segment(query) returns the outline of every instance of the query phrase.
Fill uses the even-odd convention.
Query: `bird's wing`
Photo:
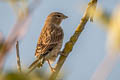
[[[61,27],[56,27],[56,26],[52,24],[50,25],[45,25],[43,28],[38,41],[36,49],[35,56],[39,58],[41,55],[47,55],[51,50],[52,52],[52,48],[53,50],[59,42],[63,40],[63,35],[64,37],[63,31]]]

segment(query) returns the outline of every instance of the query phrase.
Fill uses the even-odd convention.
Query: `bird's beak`
[[[64,15],[64,19],[68,18],[69,17]]]

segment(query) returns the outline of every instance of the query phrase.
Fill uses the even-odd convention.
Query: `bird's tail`
[[[43,57],[42,59],[37,59],[27,68],[31,70],[37,67],[40,68],[42,67],[45,61]]]

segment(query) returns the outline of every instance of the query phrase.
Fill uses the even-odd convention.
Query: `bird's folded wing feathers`
[[[63,31],[60,26],[59,28],[54,26],[53,24],[52,26],[48,25],[50,26],[45,26],[42,30],[41,35],[40,33],[40,37],[37,44],[35,56],[38,57],[42,54],[42,55],[46,55],[46,54],[50,52],[48,51],[51,51],[55,46],[56,48],[57,43],[58,45],[60,41],[63,40],[63,36],[64,36]]]

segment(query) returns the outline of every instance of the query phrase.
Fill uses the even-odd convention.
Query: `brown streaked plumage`
[[[63,31],[60,25],[60,24],[62,21],[62,20],[67,18],[67,16],[66,16],[62,13],[58,12],[54,12],[50,14],[49,14],[45,22],[45,24],[40,34],[40,36],[38,40],[36,49],[35,56],[39,59],[41,59],[41,63],[43,63],[39,65],[41,65],[45,62],[43,61],[48,61],[48,63],[51,69],[53,70],[53,69],[50,64],[55,61],[59,53],[62,46],[63,39],[64,35]],[[29,68],[36,63],[37,60],[29,67]]]

